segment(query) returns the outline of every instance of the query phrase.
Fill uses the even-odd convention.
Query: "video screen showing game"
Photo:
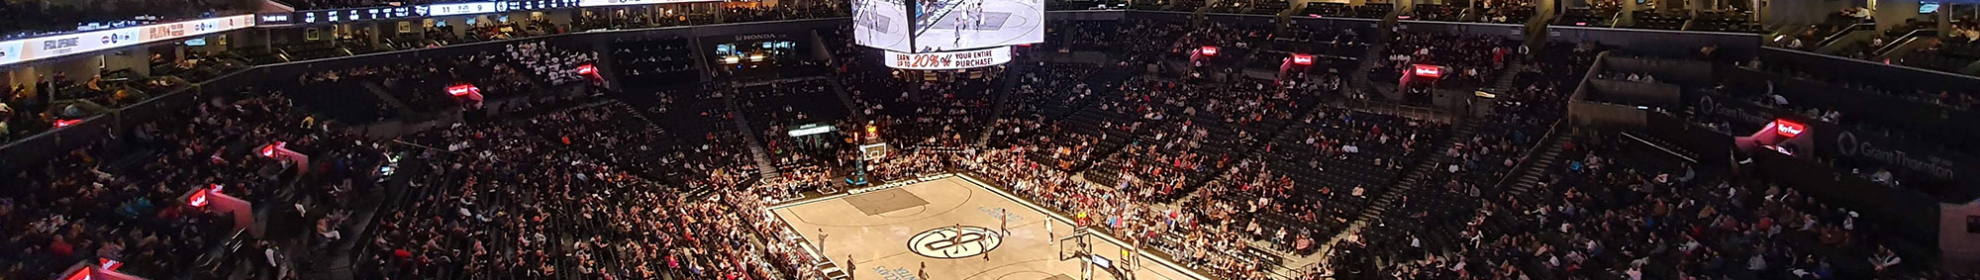
[[[949,51],[1035,43],[1043,42],[1045,6],[1043,0],[906,0],[915,2],[913,47],[915,52]]]

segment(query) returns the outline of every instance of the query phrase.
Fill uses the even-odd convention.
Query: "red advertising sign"
[[[1416,64],[1413,68],[1412,73],[1417,76],[1437,78],[1442,76],[1441,67],[1433,65]]]
[[[450,95],[457,96],[462,96],[472,94],[479,94],[479,89],[473,85],[469,84],[463,84],[450,87],[447,90]]]
[[[64,280],[88,280],[92,279],[90,275],[91,275],[90,270],[86,268],[80,269],[62,278]]]
[[[1299,65],[1311,65],[1313,61],[1312,55],[1302,54],[1292,54],[1291,60],[1294,64]]]
[[[122,266],[121,262],[114,260],[106,258],[99,258],[100,267],[104,270],[113,272],[118,270]]]
[[[283,146],[285,146],[285,142],[281,142],[277,142],[272,144],[266,145],[260,150],[261,155],[265,157],[275,157],[276,151]]]
[[[590,64],[585,64],[577,66],[577,73],[581,75],[592,75],[596,73],[596,70],[594,66]]]
[[[1779,135],[1788,138],[1793,138],[1805,132],[1806,126],[1803,124],[1786,119],[1777,119],[1775,122],[1775,132]]]
[[[188,204],[194,207],[203,207],[209,204],[210,202],[207,197],[207,191],[200,191],[198,192],[194,192],[188,199]]]
[[[1208,56],[1216,56],[1219,51],[1218,47],[1214,46],[1202,46],[1199,50],[1200,54]]]

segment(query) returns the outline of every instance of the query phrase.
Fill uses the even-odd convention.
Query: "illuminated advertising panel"
[[[217,33],[251,27],[256,23],[255,15],[232,16],[114,29],[33,38],[0,42],[0,65],[11,64],[138,45],[149,43]]]
[[[90,52],[119,47],[136,45],[140,43],[139,36],[141,27],[137,27],[61,35],[29,39],[26,44],[28,60]]]
[[[23,47],[26,42],[23,40],[17,40],[13,41],[8,41],[0,42],[0,65],[12,64],[23,60],[25,53]]]
[[[143,31],[142,42],[152,42],[194,36],[200,36],[225,31],[255,26],[255,19],[251,16],[236,16],[232,17],[216,18],[152,25],[141,27]]]
[[[1786,119],[1778,119],[1774,122],[1776,123],[1776,128],[1775,132],[1779,135],[1788,138],[1796,137],[1806,131],[1807,126],[1803,124]]]
[[[1412,69],[1412,73],[1417,76],[1433,78],[1437,78],[1442,76],[1442,70],[1441,66],[1420,64],[1415,64]]]
[[[888,67],[900,69],[931,70],[963,69],[999,65],[1011,61],[1011,46],[1003,46],[988,49],[952,52],[903,53],[899,52],[887,51],[885,62]]]
[[[276,14],[262,14],[257,16],[256,20],[258,25],[281,25],[293,23],[292,19],[294,15],[287,13],[280,13]]]
[[[582,7],[614,6],[625,5],[641,5],[660,4],[676,3],[705,2],[713,0],[580,0],[578,5]]]

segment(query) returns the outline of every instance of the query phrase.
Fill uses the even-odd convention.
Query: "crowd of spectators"
[[[598,60],[598,55],[594,52],[572,50],[551,45],[542,41],[526,43],[509,44],[506,51],[507,57],[527,69],[533,70],[534,75],[543,79],[550,86],[558,86],[589,79],[588,75],[579,73],[579,68],[587,66],[596,67],[593,63]]]
[[[1218,275],[1247,279],[1262,279],[1273,272],[1280,260],[1277,256],[1262,252],[1240,234],[1240,224],[1217,212],[1189,211],[1148,201],[1129,191],[1073,179],[1072,174],[1025,157],[1028,147],[1015,146],[1010,148],[985,149],[957,159],[956,165],[1007,188],[1018,195],[1077,218],[1076,223],[1127,238],[1129,242],[1149,246],[1168,255],[1174,260],[1189,267]],[[1312,237],[1298,240],[1304,246],[1311,247],[1318,243]]]
[[[764,146],[771,154],[773,162],[780,168],[813,167],[833,168],[850,167],[850,159],[838,157],[838,152],[852,144],[848,140],[852,132],[864,132],[863,128],[844,123],[849,113],[845,104],[839,101],[829,82],[818,78],[808,78],[799,80],[776,82],[735,88],[740,108],[750,116],[750,125],[758,130]],[[832,132],[817,134],[793,136],[790,132],[808,125],[835,127]]]
[[[1396,80],[1405,69],[1411,69],[1411,64],[1422,64],[1442,66],[1450,70],[1440,79],[1439,84],[1451,84],[1458,87],[1475,87],[1490,86],[1489,82],[1496,80],[1514,55],[1518,47],[1506,39],[1484,36],[1414,31],[1406,30],[1406,26],[1399,26],[1395,40],[1389,44],[1386,53],[1386,63],[1379,63],[1372,71],[1371,79],[1382,81]]]
[[[250,226],[232,216],[209,208],[218,206],[190,204],[186,198],[195,192],[222,194],[260,205],[288,205],[292,202],[318,206],[316,214],[299,218],[334,220],[353,193],[372,189],[347,179],[360,176],[383,160],[384,147],[367,143],[304,112],[281,92],[246,91],[205,101],[196,108],[132,128],[123,145],[100,143],[76,150],[52,162],[29,166],[8,166],[7,196],[0,199],[0,229],[7,237],[1,244],[10,252],[2,261],[6,278],[49,278],[78,262],[94,263],[100,258],[124,262],[123,272],[139,275],[190,275],[210,268],[198,264],[214,246],[232,241],[235,233]],[[264,156],[261,148],[278,143],[288,149],[317,157],[316,165]],[[303,189],[286,189],[287,183],[300,178]],[[270,221],[270,231],[277,231],[283,223]],[[310,166],[311,176],[303,177],[302,166]]]
[[[942,81],[926,82],[911,80],[907,71],[890,71],[886,69],[872,69],[868,71],[856,71],[842,75],[853,99],[863,114],[881,131],[887,132],[882,137],[895,147],[940,147],[957,148],[974,143],[988,125],[985,121],[990,118],[994,86],[1003,80],[1001,69],[979,70],[989,72],[985,75],[974,76],[959,74],[949,75]],[[911,91],[906,87],[917,87]]]
[[[335,69],[309,73],[299,77],[293,88],[302,104],[319,110],[340,121],[353,124],[367,124],[401,116],[401,112],[426,113],[461,107],[468,99],[448,92],[449,88],[459,86],[474,86],[486,100],[531,97],[554,94],[554,91],[537,90],[542,86],[566,85],[591,79],[588,75],[578,74],[577,67],[592,64],[597,58],[593,53],[550,46],[542,42],[522,42],[505,45],[504,50],[425,58],[411,63],[383,65],[360,65],[345,69]]]
[[[757,5],[750,7],[742,7],[728,8],[723,15],[724,20],[730,22],[741,22],[808,19],[846,16],[850,14],[849,5],[844,2],[792,2],[771,6]]]
[[[1521,24],[1526,22],[1537,13],[1536,9],[1535,1],[1527,0],[1511,0],[1509,1],[1495,1],[1487,2],[1485,6],[1481,7],[1482,13],[1474,20],[1479,22],[1498,23]]]
[[[683,37],[673,37],[654,39],[617,39],[611,44],[613,57],[621,85],[630,88],[653,88],[699,80],[699,72],[695,70],[690,40]]]
[[[1413,5],[1412,12],[1408,19],[1415,20],[1438,21],[1459,21],[1468,7],[1462,6],[1442,4],[1419,4]]]
[[[1441,124],[1332,108],[1324,108],[1289,128],[1286,135],[1271,143],[1255,158],[1247,158],[1235,164],[1229,175],[1209,185],[1200,196],[1218,199],[1202,201],[1201,211],[1221,217],[1238,218],[1253,238],[1270,241],[1274,247],[1292,255],[1315,254],[1317,247],[1299,240],[1330,237],[1343,230],[1347,224],[1398,181],[1404,170],[1430,153],[1430,144],[1443,141],[1445,126]],[[1291,237],[1277,232],[1294,232]]]
[[[142,76],[130,70],[103,71],[93,75],[86,80],[79,80],[59,71],[52,76],[39,76],[31,83],[18,84],[0,96],[0,141],[11,141],[54,128],[57,122],[72,121],[110,112],[115,109],[140,103],[157,95],[183,90],[196,83],[203,82],[224,74],[246,68],[247,64],[238,57],[222,53],[204,53],[190,52],[185,59],[174,63],[165,63],[161,57],[154,57],[152,76]]]
[[[1256,50],[1300,51],[1269,46],[1285,36],[1310,47],[1315,42],[1358,43],[1356,31],[1273,33],[1267,26],[1130,20],[1054,27],[1055,36],[1078,38],[1063,48],[1126,54],[1110,65],[1018,60],[1010,67],[923,76],[864,65],[854,52],[836,76],[691,87],[659,82],[636,90],[595,94],[600,100],[442,127],[401,138],[425,171],[374,221],[350,221],[351,198],[370,189],[350,182],[375,169],[391,149],[331,126],[391,119],[401,111],[428,112],[462,105],[442,89],[472,83],[488,96],[531,96],[586,79],[574,69],[600,60],[599,54],[537,42],[509,44],[499,51],[428,58],[412,63],[318,71],[297,77],[294,84],[207,100],[177,117],[134,127],[122,146],[91,145],[38,168],[6,166],[14,175],[0,204],[5,249],[22,253],[0,258],[5,278],[38,278],[97,256],[123,260],[138,275],[186,275],[200,254],[232,237],[233,220],[180,202],[179,194],[210,191],[277,206],[308,199],[313,248],[344,239],[345,224],[370,224],[357,265],[363,278],[815,279],[820,272],[766,206],[832,188],[865,154],[853,148],[868,126],[877,127],[895,152],[863,169],[878,183],[949,172],[971,173],[1095,228],[1156,249],[1186,266],[1237,280],[1285,276],[1280,257],[1324,254],[1334,265],[1289,273],[1311,279],[1335,269],[1403,279],[1547,278],[1688,279],[1699,277],[1853,279],[1917,276],[1917,267],[1880,243],[1873,222],[1766,182],[1701,171],[1615,137],[1588,137],[1565,145],[1563,167],[1545,170],[1545,184],[1524,193],[1498,187],[1565,114],[1565,99],[1602,47],[1554,45],[1535,58],[1500,38],[1401,32],[1378,72],[1420,63],[1450,66],[1458,83],[1481,86],[1513,63],[1525,63],[1488,118],[1478,119],[1462,138],[1448,139],[1448,125],[1321,104],[1341,83],[1285,82],[1233,76],[1222,79],[1167,78],[1156,64],[1182,59],[1200,46],[1222,46],[1231,57],[1246,57]],[[688,40],[613,43],[620,75],[640,77],[692,72]],[[728,8],[725,21],[793,19],[844,14],[832,3],[790,9]],[[282,170],[294,164],[255,152],[271,142],[307,154],[329,156],[326,175],[301,176]],[[1400,197],[1388,212],[1326,253],[1321,246],[1382,197]],[[754,131],[778,176],[762,175],[743,131]],[[56,104],[30,103],[5,118],[46,117]],[[49,83],[109,92],[102,77],[79,83],[60,76]],[[1413,186],[1396,187],[1413,165],[1432,168]],[[824,134],[790,136],[808,124],[835,128]],[[627,14],[623,18],[645,17],[685,24],[688,16]],[[138,85],[167,90],[187,82],[153,80]],[[15,91],[13,100],[64,93]],[[228,64],[175,66],[188,73]],[[298,179],[301,191],[269,187]],[[1221,61],[1193,66],[1232,72]],[[332,1],[310,5],[364,5]]]
[[[1913,266],[1875,238],[1874,224],[1848,210],[1829,206],[1792,190],[1758,180],[1694,169],[1682,160],[1644,146],[1631,145],[1622,138],[1609,133],[1599,139],[1577,140],[1567,148],[1568,160],[1561,168],[1548,171],[1547,182],[1529,193],[1496,195],[1476,207],[1456,215],[1430,218],[1453,226],[1448,231],[1393,234],[1379,230],[1366,232],[1343,243],[1357,253],[1381,255],[1398,264],[1382,269],[1380,275],[1403,279],[1447,279],[1484,277],[1543,278],[1686,279],[1720,278],[1747,279],[1893,279],[1901,276],[1948,280],[1950,276],[1906,269]]]
[[[1305,89],[1289,89],[1248,79],[1241,79],[1223,84],[1205,84],[1144,80],[1130,81],[1119,100],[1106,100],[1100,105],[1103,110],[1110,108],[1118,114],[1139,117],[1133,131],[1139,138],[1125,151],[1119,153],[1121,180],[1117,184],[1123,189],[1138,192],[1147,197],[1172,198],[1192,191],[1214,173],[1228,168],[1242,155],[1289,121],[1297,113],[1312,104],[1315,92]]]
[[[601,11],[591,10],[584,11],[577,17],[572,20],[571,29],[580,31],[591,30],[647,28],[681,26],[717,23],[717,18],[713,13],[701,12],[692,12],[673,7],[656,10],[652,9],[606,9]]]
[[[959,160],[958,165],[1010,189],[1013,193],[1078,218],[1077,223],[1128,238],[1132,242],[1153,246],[1172,256],[1176,260],[1192,268],[1213,271],[1220,275],[1259,280],[1270,271],[1272,263],[1263,262],[1250,249],[1251,244],[1235,237],[1235,225],[1226,220],[1221,223],[1211,217],[1185,214],[1176,209],[1152,203],[1138,202],[1130,194],[1103,186],[1072,179],[1071,174],[1023,157],[1025,147],[1015,147],[1008,149],[986,149]]]
[[[421,199],[410,207],[396,209],[379,223],[367,265],[379,268],[380,277],[485,277],[498,274],[522,278],[565,277],[558,274],[598,278],[692,278],[795,279],[801,262],[786,246],[771,250],[749,241],[749,236],[767,228],[751,219],[762,219],[761,204],[749,191],[718,192],[727,203],[698,199],[637,175],[620,167],[560,147],[572,145],[531,134],[529,126],[548,125],[538,120],[519,120],[514,123],[456,127],[417,137],[436,145],[459,147],[435,163],[437,184],[418,187]],[[561,116],[609,114],[622,106],[602,109],[580,108]],[[548,121],[568,120],[553,114]]]

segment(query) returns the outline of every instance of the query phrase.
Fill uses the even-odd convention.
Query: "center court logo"
[[[926,257],[951,259],[977,256],[995,249],[1001,244],[1001,235],[994,231],[980,227],[968,226],[958,227],[942,227],[922,232],[911,238],[908,245],[911,251]]]

